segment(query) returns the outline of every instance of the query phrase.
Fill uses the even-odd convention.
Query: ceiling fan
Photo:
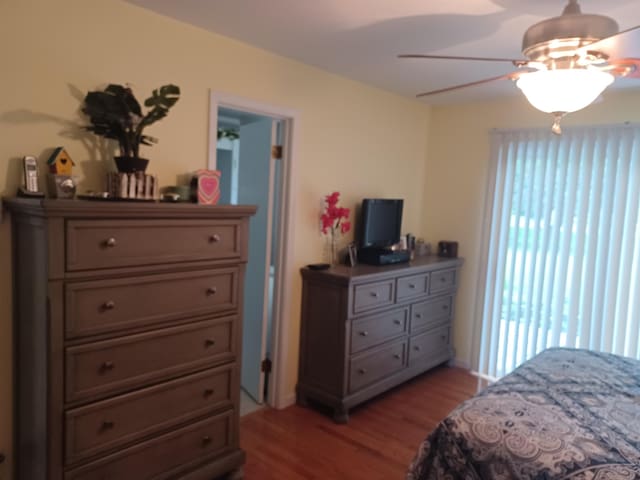
[[[535,108],[553,115],[554,121],[552,131],[557,134],[561,133],[560,122],[564,115],[584,108],[590,104],[618,77],[640,77],[640,25],[620,33],[617,22],[608,16],[582,13],[577,0],[569,0],[562,15],[544,20],[528,28],[522,40],[522,53],[525,58],[519,59],[419,54],[402,54],[399,58],[508,62],[517,67],[516,71],[503,75],[422,93],[416,97],[428,96],[505,79],[513,80]]]

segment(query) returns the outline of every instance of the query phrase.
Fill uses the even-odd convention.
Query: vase
[[[145,172],[145,171],[150,160],[138,157],[118,156],[114,157],[118,172],[125,173]]]
[[[327,254],[327,262],[333,265],[339,265],[339,258],[337,241],[337,237],[331,235],[327,237],[328,241],[326,246]]]

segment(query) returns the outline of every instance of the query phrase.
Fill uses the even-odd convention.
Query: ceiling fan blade
[[[624,58],[635,58],[640,56],[640,25],[632,28],[582,47],[578,50],[583,53],[590,52],[596,52],[603,53],[611,59]]]
[[[609,61],[609,65],[613,68],[610,71],[612,74],[626,78],[640,78],[640,58],[628,58],[624,59],[618,59]]]
[[[529,73],[526,71],[517,71],[508,74],[497,76],[463,84],[453,86],[436,90],[423,93],[416,95],[416,97],[423,97],[447,92],[464,88],[469,87],[480,85],[488,83],[495,81],[509,79],[513,80],[518,78],[521,74]]]
[[[529,61],[525,59],[494,58],[492,57],[477,57],[459,56],[439,55],[417,54],[400,54],[398,58],[430,59],[453,60],[463,60],[480,61],[503,62],[508,62],[513,64],[517,66],[522,66],[526,65]]]

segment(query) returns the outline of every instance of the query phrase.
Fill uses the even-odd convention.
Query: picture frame
[[[357,265],[357,247],[355,243],[350,243],[347,248],[348,250],[347,261],[350,267],[353,267]]]

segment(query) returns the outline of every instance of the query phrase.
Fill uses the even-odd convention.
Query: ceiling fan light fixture
[[[532,106],[541,111],[548,113],[558,112],[569,113],[583,109],[596,100],[601,93],[614,81],[614,76],[610,73],[594,69],[556,69],[554,70],[543,70],[524,74],[520,76],[516,83]]]

